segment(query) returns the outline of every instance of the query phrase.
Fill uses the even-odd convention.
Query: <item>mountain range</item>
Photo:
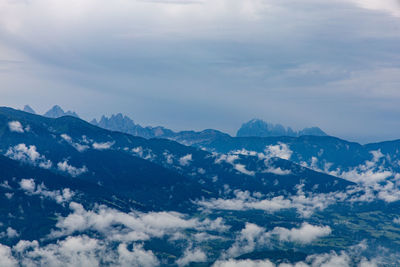
[[[288,264],[300,266],[329,266],[333,261],[342,266],[396,266],[400,261],[396,254],[400,247],[400,153],[400,140],[363,145],[324,135],[300,135],[300,131],[292,136],[246,136],[234,137],[215,130],[175,132],[159,127],[142,127],[121,114],[89,123],[57,108],[48,114],[67,114],[56,118],[38,115],[27,107],[22,111],[0,106],[0,249],[1,261],[30,266],[217,266]],[[266,126],[258,120],[244,126],[253,129],[254,124]]]
[[[301,130],[297,131],[292,130],[292,128],[288,127],[286,128],[279,124],[271,124],[259,119],[253,119],[248,122],[243,124],[237,132],[236,137],[249,137],[253,136],[258,137],[263,137],[284,136],[297,137],[306,135],[321,136],[327,136],[327,134],[317,127],[305,128]]]
[[[186,131],[176,132],[161,126],[152,127],[148,126],[144,127],[138,124],[135,124],[133,120],[127,116],[119,113],[109,116],[111,117],[102,116],[98,122],[96,119],[91,120],[90,123],[105,129],[127,133],[136,136],[147,138],[165,138],[175,140],[190,139],[181,137],[183,136],[187,136],[192,133],[194,135],[200,135],[204,137],[212,133],[212,135],[228,135],[224,133],[216,130],[209,129],[201,132]],[[236,135],[238,137],[249,137],[253,136],[258,137],[287,136],[296,137],[306,135],[323,136],[327,136],[327,134],[317,127],[306,128],[295,132],[290,126],[286,128],[279,124],[274,124],[268,123],[259,119],[254,119],[242,124]],[[60,106],[56,105],[44,114],[45,117],[56,118],[64,116],[73,116],[79,118],[78,114],[72,111],[64,111]],[[37,114],[29,105],[25,105],[23,110],[28,113]],[[193,140],[187,144],[189,145],[198,141]]]
[[[53,106],[53,107],[43,114],[43,116],[51,118],[58,118],[64,116],[71,116],[79,118],[79,117],[75,112],[71,111],[67,111],[65,112],[60,106],[56,105]],[[25,105],[23,109],[23,111],[28,112],[26,113],[36,114],[36,113],[33,108],[28,105]]]

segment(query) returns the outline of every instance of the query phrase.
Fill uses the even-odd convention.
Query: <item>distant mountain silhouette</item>
[[[133,120],[126,116],[120,113],[119,113],[110,117],[102,116],[100,120],[92,119],[91,124],[108,130],[117,131],[149,139],[150,138],[161,138],[173,140],[185,145],[195,145],[199,143],[205,143],[213,141],[216,138],[222,139],[226,137],[230,137],[229,135],[219,131],[211,129],[204,130],[199,132],[193,131],[187,131],[175,132],[169,129],[165,128],[161,126],[151,127],[150,126],[144,127],[138,124],[135,124]]]
[[[296,137],[306,135],[323,136],[327,136],[327,134],[317,127],[306,128],[302,130],[298,131],[294,131],[292,128],[288,127],[286,128],[280,124],[271,124],[259,119],[253,119],[248,122],[244,123],[241,127],[237,132],[237,137],[248,137],[252,136],[257,137],[264,137],[283,136],[287,136]]]
[[[98,122],[95,118],[91,122],[92,124],[105,129],[127,133],[132,135],[146,138],[163,137],[169,137],[175,134],[172,130],[167,129],[163,127],[143,127],[138,124],[135,124],[132,119],[120,113],[107,117],[103,115]]]
[[[56,105],[54,106],[44,114],[45,117],[54,118],[58,118],[64,116],[71,116],[79,118],[79,117],[75,112],[71,111],[69,111],[65,112],[60,106]]]
[[[23,109],[23,111],[33,114],[37,114],[36,113],[33,109],[33,107],[32,109],[29,105],[25,105]]]

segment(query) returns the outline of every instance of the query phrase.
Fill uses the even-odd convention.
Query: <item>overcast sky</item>
[[[256,117],[274,123],[279,123],[296,128],[319,126],[329,134],[352,140],[363,142],[400,138],[400,0],[146,0],[57,0],[0,0],[0,104],[20,108],[27,103],[39,112],[44,112],[54,104],[77,111],[85,120],[122,111],[143,125],[161,125],[177,130],[215,128],[233,134],[243,122]]]

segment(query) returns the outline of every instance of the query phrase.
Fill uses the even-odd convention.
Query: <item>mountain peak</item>
[[[70,111],[65,112],[59,105],[55,105],[43,115],[46,117],[54,118],[58,118],[64,116],[71,116],[79,118],[79,116],[75,113],[76,112]]]
[[[32,109],[29,105],[25,105],[23,109],[23,111],[33,114],[37,114],[36,113],[33,109],[33,107]]]
[[[240,137],[245,137],[254,136],[259,137],[282,136],[293,136],[295,137],[305,135],[326,136],[327,134],[317,127],[306,128],[297,132],[293,130],[289,127],[285,127],[280,124],[276,124],[268,123],[260,119],[253,119],[243,124],[239,130],[238,129],[237,136]]]

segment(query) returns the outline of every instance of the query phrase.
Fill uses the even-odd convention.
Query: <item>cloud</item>
[[[70,165],[66,159],[64,162],[59,162],[57,165],[58,170],[63,171],[61,172],[66,172],[73,177],[76,177],[85,173],[89,171],[88,170],[86,166],[80,167],[82,168],[77,168],[73,166]]]
[[[292,173],[291,170],[284,170],[279,167],[276,168],[271,166],[265,170],[263,171],[266,173],[271,173],[277,175],[290,175]]]
[[[143,240],[147,240],[153,237],[162,237],[179,232],[184,229],[196,229],[199,231],[224,231],[228,228],[223,223],[222,219],[210,220],[186,219],[184,215],[176,212],[155,212],[143,213],[135,211],[128,213],[121,212],[102,205],[98,205],[92,210],[85,210],[81,204],[70,202],[70,209],[73,211],[66,217],[60,217],[56,225],[58,229],[51,232],[50,237],[54,237],[67,236],[76,233],[83,232],[88,230],[95,231],[102,234],[107,240],[129,242]]]
[[[315,194],[310,192],[306,194],[302,189],[302,185],[297,186],[298,190],[296,195],[289,195],[287,196],[281,195],[273,197],[268,196],[268,197],[260,193],[254,193],[252,194],[248,191],[234,190],[235,198],[227,199],[222,198],[205,200],[206,199],[199,200],[195,202],[198,205],[203,209],[230,210],[242,211],[247,210],[261,210],[269,212],[276,212],[288,209],[295,209],[300,216],[307,217],[311,216],[315,210],[323,210],[328,207],[328,206],[337,202],[344,201],[350,197],[346,192],[336,192]]]
[[[82,152],[83,152],[89,148],[89,146],[87,145],[83,145],[79,143],[73,142],[72,138],[69,135],[65,134],[61,134],[60,137],[76,149],[77,151]]]
[[[266,156],[270,158],[272,157],[276,157],[288,160],[290,159],[292,154],[293,154],[293,151],[291,151],[288,145],[280,142],[276,145],[270,145],[266,147],[265,151],[264,151]]]
[[[166,151],[163,153],[163,154],[165,158],[167,164],[171,165],[172,164],[173,164],[174,157],[173,155]]]
[[[46,160],[45,156],[39,153],[34,145],[30,145],[28,148],[25,144],[20,144],[13,147],[10,147],[7,151],[5,155],[6,156],[12,159],[20,161],[31,164],[35,166],[38,166],[45,169],[49,169],[52,167],[52,163],[50,160]]]
[[[18,266],[18,263],[11,253],[11,249],[7,246],[0,244],[0,257],[1,261],[0,265],[6,267],[14,267]]]
[[[24,133],[24,130],[22,124],[18,121],[12,121],[8,123],[9,129],[11,132]]]
[[[189,164],[192,160],[192,154],[188,154],[184,156],[179,159],[179,162],[181,166],[185,166],[189,165]]]
[[[266,238],[265,233],[265,229],[255,224],[251,223],[246,223],[245,228],[241,230],[241,231],[237,237],[235,243],[228,249],[227,254],[234,257],[242,254],[251,252],[255,250],[258,246],[262,247],[269,241],[264,238]]]
[[[253,176],[255,175],[255,171],[251,171],[246,169],[246,165],[239,163],[234,163],[242,157],[239,156],[249,156],[250,152],[246,150],[242,149],[244,150],[237,151],[233,151],[227,154],[221,154],[215,153],[214,152],[213,157],[215,157],[214,163],[216,164],[220,164],[223,162],[225,162],[232,165],[235,170],[241,173],[246,175]]]
[[[336,168],[332,170],[331,167],[333,164],[328,162],[324,162],[324,166],[321,167],[316,156],[312,158],[310,163],[302,162],[301,165],[312,169],[316,171],[322,172],[348,180],[357,184],[357,186],[349,187],[345,192],[348,196],[348,200],[351,202],[370,202],[379,199],[389,203],[399,201],[400,199],[400,174],[392,170],[392,166],[398,164],[392,161],[388,155],[385,156],[379,149],[375,151],[370,151],[371,159],[367,160],[363,163],[356,166],[345,169]],[[386,161],[389,161],[389,167],[385,167]]]
[[[215,262],[212,266],[213,267],[276,267],[276,265],[269,260],[243,260],[237,260],[232,259],[228,260],[220,260]]]
[[[134,246],[132,251],[128,249],[126,244],[120,244],[118,247],[118,252],[119,256],[118,263],[121,266],[146,267],[159,266],[160,263],[152,251],[147,251],[142,248],[142,246]]]
[[[182,257],[177,260],[176,263],[179,266],[186,266],[191,263],[194,262],[207,262],[207,255],[199,248],[192,249],[188,248],[189,249],[186,249]]]
[[[7,227],[6,232],[4,232],[0,233],[0,238],[5,237],[7,237],[9,239],[15,238],[19,236],[19,234],[16,230],[11,227]]]
[[[376,11],[384,12],[396,17],[400,17],[400,4],[398,0],[350,0],[350,1],[363,8]]]
[[[250,260],[252,259],[241,260],[229,259],[216,261],[212,266],[215,267],[340,267],[348,267],[352,266],[363,267],[375,267],[387,264],[387,261],[380,261],[376,258],[370,260],[360,255],[360,251],[355,251],[354,247],[350,247],[347,251],[342,251],[338,252],[332,251],[328,253],[314,254],[309,256],[303,261],[291,263],[275,263],[268,259],[258,260]]]
[[[11,248],[0,244],[0,253],[1,261],[0,266],[10,267],[15,266],[84,266],[93,267],[102,265],[126,267],[130,266],[135,267],[148,267],[159,266],[160,263],[152,251],[144,249],[142,245],[138,244],[134,244],[130,246],[124,243],[119,244],[118,246],[100,239],[92,238],[85,235],[70,236],[62,240],[44,245],[40,246],[39,242],[35,240],[31,241],[21,240]]]
[[[214,164],[219,164],[223,162],[226,162],[232,165],[234,165],[235,161],[239,159],[239,156],[236,154],[215,154],[214,152],[215,160]]]
[[[113,146],[115,142],[114,141],[112,142],[104,142],[100,143],[94,142],[92,145],[93,148],[97,150],[105,150],[109,149]]]
[[[332,229],[328,226],[315,226],[305,222],[298,228],[293,228],[289,229],[282,227],[276,227],[269,231],[264,228],[252,223],[246,223],[245,228],[243,228],[236,238],[235,243],[227,250],[226,254],[231,257],[235,257],[245,253],[248,253],[266,246],[273,243],[274,239],[280,242],[292,242],[302,244],[307,244],[311,243],[317,239],[323,237],[330,235]]]
[[[35,183],[33,179],[23,179],[20,181],[20,185],[21,189],[22,189],[31,193],[33,193],[35,189]]]
[[[256,174],[254,173],[256,172],[247,170],[245,165],[241,164],[235,164],[234,167],[234,169],[242,173],[250,176],[254,176]]]
[[[329,226],[324,226],[322,227],[318,226],[314,226],[307,223],[303,223],[300,228],[296,228],[288,229],[280,227],[275,227],[269,234],[273,235],[277,235],[280,241],[286,241],[304,243],[309,243],[313,241],[318,238],[330,235],[332,231]]]
[[[323,254],[315,255],[310,256],[307,260],[312,262],[313,266],[350,266],[351,260],[348,254],[344,252],[338,254],[335,252],[330,252],[332,253],[327,253]]]
[[[38,185],[37,186],[34,180],[35,179],[22,179],[19,183],[20,186],[23,191],[30,195],[39,195],[42,197],[50,198],[60,204],[71,201],[72,197],[76,194],[68,188],[63,188],[65,189],[59,190],[49,191],[43,183]]]

